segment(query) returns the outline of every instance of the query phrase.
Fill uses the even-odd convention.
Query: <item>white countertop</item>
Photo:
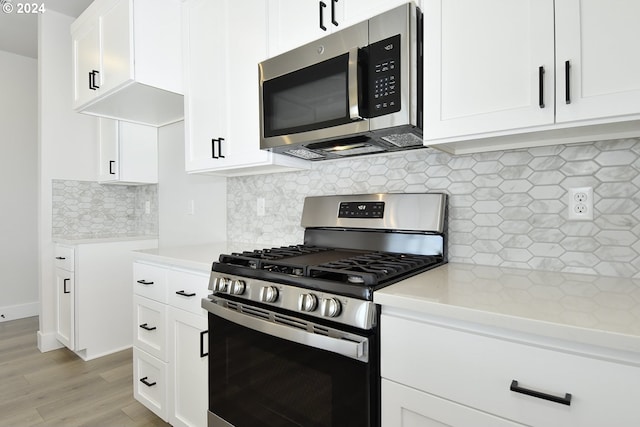
[[[53,237],[52,240],[55,243],[70,245],[83,244],[105,243],[129,241],[144,240],[157,240],[159,236],[151,235],[125,235],[123,236],[110,236],[106,237],[100,236],[91,237],[63,236]]]
[[[610,349],[640,353],[640,280],[473,265],[469,264],[450,263],[374,292],[374,301],[382,306],[383,310],[429,315],[503,329]]]

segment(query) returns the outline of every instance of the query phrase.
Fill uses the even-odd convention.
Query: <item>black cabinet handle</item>
[[[146,385],[146,386],[151,387],[156,385],[156,382],[151,382],[147,381],[148,379],[148,377],[144,377],[139,381],[141,382]]]
[[[543,66],[540,66],[538,75],[539,79],[539,107],[541,108],[545,108],[544,99],[544,77],[545,71]]]
[[[113,167],[115,163],[115,161],[109,161],[109,174],[111,175],[115,175],[115,172],[113,171]]]
[[[326,8],[326,4],[322,1],[320,1],[319,4],[319,26],[323,31],[327,31],[327,29],[324,25],[323,20],[323,13],[324,13],[323,9]]]
[[[208,330],[207,330],[200,332],[200,358],[208,356],[208,352],[205,353],[204,350],[204,335],[207,334],[208,334]]]
[[[91,90],[95,90],[99,88],[99,87],[95,82],[95,80],[98,73],[99,75],[99,71],[95,70],[91,70],[93,71],[89,72],[89,89]]]
[[[510,387],[511,391],[523,394],[542,399],[565,405],[569,406],[571,403],[572,395],[566,392],[564,397],[557,396],[533,390],[525,388],[518,386],[518,380],[512,380]]]
[[[67,290],[67,282],[71,280],[69,278],[65,278],[63,281],[63,293],[65,294],[69,294],[70,292],[71,291]]]
[[[569,60],[565,61],[565,100],[566,104],[570,104],[571,102],[570,87],[570,70],[571,66]]]
[[[57,260],[63,260],[67,259],[64,257],[58,256],[54,258]]]
[[[138,280],[137,283],[144,285],[151,285],[155,283],[152,281],[147,281],[143,279],[142,280]]]
[[[224,138],[218,138],[218,146],[219,158],[225,158],[225,157],[222,152],[222,141],[224,141]]]
[[[221,158],[225,158],[225,157],[222,152],[222,141],[224,141],[224,138],[213,138],[212,140],[211,138],[212,148],[212,158],[216,159]],[[216,156],[216,142],[217,144],[217,150],[218,154]]]
[[[183,290],[182,290],[174,292],[178,295],[179,295],[187,297],[191,297],[196,296],[196,293],[187,293]]]
[[[158,329],[155,327],[149,327],[148,324],[149,323],[145,323],[138,326],[143,329],[148,331],[152,331]]]
[[[339,25],[337,21],[336,20],[336,13],[335,15],[336,3],[339,1],[337,0],[332,0],[331,17],[331,21],[334,26],[338,26]]]

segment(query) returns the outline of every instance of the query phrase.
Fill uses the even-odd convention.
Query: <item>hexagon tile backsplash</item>
[[[133,236],[158,234],[158,198],[157,185],[126,186],[116,185],[103,185],[96,182],[65,180],[52,180],[52,237],[72,238],[74,239]],[[145,204],[148,200],[150,206],[149,213],[146,213]]]
[[[636,138],[454,156],[430,148],[383,156],[361,157],[355,159],[314,163],[311,170],[267,175],[228,178],[228,239],[232,241],[267,242],[274,244],[298,244],[303,237],[300,219],[304,197],[311,195],[442,191],[449,194],[449,261],[456,262],[533,269],[640,278],[640,138]],[[568,221],[568,188],[592,187],[594,192],[594,221]],[[266,216],[256,217],[256,202],[259,197],[265,197]]]

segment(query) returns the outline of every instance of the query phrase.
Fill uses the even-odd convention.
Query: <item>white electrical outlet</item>
[[[593,191],[592,187],[582,187],[578,188],[572,188],[568,190],[568,220],[593,220]]]
[[[257,199],[257,216],[264,216],[265,214],[265,198],[260,197],[258,198]]]

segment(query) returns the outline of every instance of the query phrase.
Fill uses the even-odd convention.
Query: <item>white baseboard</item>
[[[57,340],[55,332],[47,333],[43,333],[39,330],[37,333],[37,341],[38,349],[42,352],[46,352],[58,349],[65,346]]]
[[[31,303],[9,306],[0,307],[0,322],[2,322],[24,318],[31,317],[39,315],[39,302],[33,302]]]

